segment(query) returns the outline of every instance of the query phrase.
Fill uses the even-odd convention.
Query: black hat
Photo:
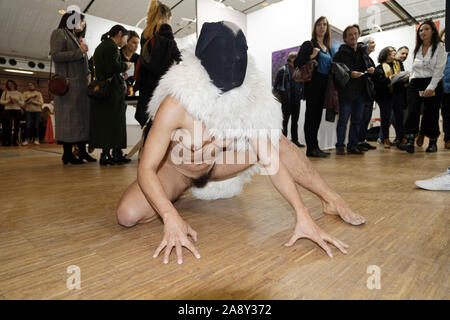
[[[212,81],[222,92],[226,92],[234,88],[241,86],[245,78],[248,60],[247,51],[248,48],[245,36],[241,29],[231,22],[223,21],[212,23],[204,23],[196,47],[195,55],[200,59],[201,63],[208,73]]]

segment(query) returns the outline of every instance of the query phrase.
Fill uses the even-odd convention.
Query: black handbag
[[[107,80],[98,80],[96,76],[96,72],[95,61],[93,57],[93,66],[94,74],[93,78],[90,83],[89,83],[87,92],[88,96],[94,99],[101,100],[105,99],[109,97],[109,84],[112,80],[112,76],[111,78],[107,78]]]

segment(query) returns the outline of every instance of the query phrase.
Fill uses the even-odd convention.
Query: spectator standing
[[[134,30],[129,30],[129,34],[127,44],[120,50],[122,61],[132,63],[132,68],[130,68],[128,72],[121,73],[124,79],[127,89],[126,96],[129,97],[134,96],[134,86],[135,84],[134,71],[139,58],[139,56],[136,52],[139,46],[140,38],[138,34]],[[130,75],[130,72],[133,72],[133,75]]]
[[[331,49],[331,30],[327,18],[322,16],[314,22],[312,37],[310,41],[305,41],[302,45],[299,52],[298,57],[295,62],[295,67],[301,67],[311,60],[315,60],[317,64],[310,81],[305,83],[305,92],[306,104],[304,130],[307,149],[306,155],[309,157],[323,158],[328,157],[330,153],[322,151],[319,147],[317,136],[322,118],[323,110],[325,106],[325,100],[332,60],[333,55]]]
[[[29,143],[34,142],[34,144],[39,145],[39,139],[40,133],[39,129],[41,112],[43,103],[44,103],[42,95],[36,88],[35,84],[32,82],[27,82],[28,90],[23,93],[24,106],[26,114],[26,137],[22,144],[26,145]]]
[[[443,82],[444,88],[444,94],[441,111],[443,120],[444,138],[445,148],[450,150],[450,53],[447,53],[447,59],[446,66],[444,72]],[[444,43],[446,34],[444,29],[441,33],[441,39]]]
[[[22,92],[21,94],[17,89],[17,85],[15,81],[11,80],[7,80],[5,90],[2,94],[0,100],[0,104],[4,105],[4,116],[2,125],[3,135],[3,140],[2,142],[3,146],[11,146],[11,141],[12,125],[14,125],[14,132],[12,138],[12,146],[18,146],[18,136],[20,125],[20,119],[23,112],[22,108],[24,104]]]
[[[87,90],[89,73],[87,53],[89,49],[87,45],[82,42],[87,29],[84,15],[75,11],[69,11],[62,16],[60,23],[57,29],[53,31],[50,42],[51,52],[51,57],[55,64],[55,73],[63,77],[67,74],[70,81],[68,91],[64,96],[54,96],[55,114],[55,138],[63,147],[64,152],[62,158],[63,163],[77,165],[84,163],[83,159],[90,161],[96,161],[86,153],[86,143],[89,138],[89,102],[87,94]],[[73,145],[77,145],[79,149],[79,159],[72,152]],[[79,21],[78,25],[74,25],[72,21]]]
[[[100,165],[108,165],[123,164],[118,157],[120,150],[126,148],[127,144],[126,128],[125,105],[125,89],[123,79],[121,74],[130,68],[131,63],[122,61],[119,49],[127,43],[128,37],[128,30],[120,25],[115,25],[106,33],[101,38],[102,41],[96,49],[93,58],[94,71],[97,80],[104,81],[108,81],[108,96],[103,99],[95,99],[91,98],[90,117],[90,133],[89,143],[91,147],[102,149],[100,161]],[[110,154],[112,148],[113,150],[113,155]]]
[[[375,68],[371,67],[365,47],[363,43],[358,43],[358,39],[361,34],[359,26],[355,24],[346,28],[343,34],[344,43],[334,57],[335,62],[345,64],[349,70],[350,79],[344,87],[338,87],[339,97],[339,117],[337,127],[337,134],[336,155],[345,155],[345,139],[348,121],[351,115],[351,123],[347,148],[347,153],[360,155],[365,153],[358,148],[358,135],[365,106],[368,100],[373,99],[374,93],[371,80],[366,76],[374,73]]]
[[[360,130],[359,137],[359,141],[358,148],[363,151],[373,150],[377,148],[369,144],[366,140],[367,136],[367,132],[370,121],[372,117],[373,108],[374,100],[372,99],[368,99],[365,105]],[[373,37],[368,37],[363,40],[363,43],[366,47],[370,67],[375,67],[375,64],[370,55],[376,49],[376,43]]]
[[[403,125],[404,90],[403,92],[404,84],[410,79],[406,77],[392,85],[392,81],[395,76],[404,70],[401,62],[395,59],[396,52],[393,47],[387,47],[380,51],[378,60],[379,64],[376,68],[375,72],[372,78],[374,80],[376,92],[376,101],[380,107],[381,115],[381,124],[384,140],[384,148],[390,148],[391,144],[389,138],[389,131],[392,111],[394,113],[394,117],[396,120],[397,126],[395,127],[397,140],[402,141],[404,137]]]
[[[293,143],[300,147],[304,147],[304,145],[300,144],[298,140],[298,124],[300,109],[300,104],[303,88],[303,84],[293,80],[292,76],[294,68],[294,61],[297,57],[297,52],[292,52],[288,54],[287,63],[278,70],[274,85],[275,90],[278,92],[281,98],[283,118],[283,135],[287,136],[288,130],[287,130],[289,119],[291,119],[291,138]]]
[[[420,113],[420,109],[422,102],[424,105],[424,111],[422,119],[423,134],[429,138],[429,145],[425,152],[437,152],[437,139],[440,135],[439,124],[439,112],[443,91],[442,78],[443,78],[447,57],[444,46],[439,37],[437,29],[433,21],[427,20],[421,24],[416,33],[416,46],[414,52],[414,61],[412,67],[411,80],[407,90],[408,112],[408,116],[405,125],[405,131],[407,140],[405,144],[400,145],[400,148],[410,153],[414,153],[414,140],[419,131]]]

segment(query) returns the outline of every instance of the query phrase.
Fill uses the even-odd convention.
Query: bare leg
[[[127,189],[120,200],[117,211],[117,218],[120,225],[127,227],[131,227],[138,224],[148,223],[158,218],[157,212],[153,208],[146,199],[137,181],[134,181]],[[164,164],[159,170],[157,174],[169,199],[174,202],[180,197],[189,186],[189,180],[168,164]]]
[[[296,182],[303,187],[317,195],[321,199],[323,206],[323,210],[325,214],[338,215],[346,222],[353,225],[360,225],[365,223],[365,218],[358,214],[354,213],[346,203],[336,192],[331,189],[320,175],[314,168],[311,163],[300,151],[297,146],[283,136],[280,145],[280,158],[282,162],[287,168]]]

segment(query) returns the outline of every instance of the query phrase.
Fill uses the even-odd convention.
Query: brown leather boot
[[[384,148],[386,149],[390,149],[391,146],[390,141],[387,137],[385,140],[384,138]]]
[[[450,149],[450,140],[448,141],[446,141],[445,144],[445,149]]]

